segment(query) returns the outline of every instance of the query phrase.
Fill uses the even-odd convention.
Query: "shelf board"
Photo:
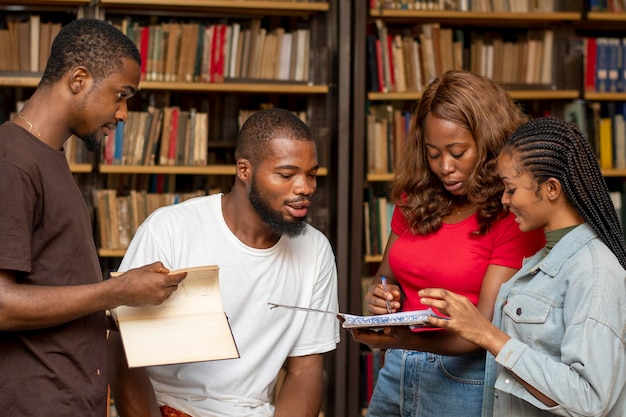
[[[622,22],[626,22],[626,13],[601,12],[587,12],[587,20],[600,22],[603,21]]]
[[[602,175],[605,177],[622,177],[626,178],[626,169],[602,169]]]
[[[99,257],[122,257],[125,255],[126,249],[110,249],[98,248],[98,253]]]
[[[394,173],[368,173],[366,176],[366,180],[370,182],[388,182],[393,180],[394,178]]]
[[[577,99],[580,95],[578,90],[508,90],[514,100],[547,100],[570,99]],[[409,91],[411,92],[394,92],[390,93],[370,92],[367,95],[368,100],[375,101],[401,101],[418,100],[421,96],[421,92]],[[626,100],[626,93],[623,93]]]
[[[291,94],[326,94],[329,90],[328,86],[324,85],[312,85],[301,83],[265,82],[261,81],[257,82],[227,82],[223,83],[181,82],[166,82],[144,81],[139,84],[139,89],[153,90],[203,92],[246,93],[268,93]],[[41,74],[31,75],[26,74],[6,75],[0,74],[0,86],[21,87],[36,87],[40,80]]]
[[[91,0],[20,0],[19,3],[20,6],[30,5],[41,6],[84,6],[89,4]],[[0,0],[0,5],[8,5],[15,6],[17,1],[13,0]]]
[[[89,173],[93,171],[93,167],[92,164],[85,164],[87,163],[79,164],[75,163],[71,163],[69,164],[71,172],[76,173]]]
[[[275,82],[265,82],[261,81],[255,82],[233,82],[215,83],[193,82],[165,82],[145,81],[140,83],[139,89],[154,90],[216,92],[243,93],[273,93],[296,94],[324,94],[328,93],[328,86],[324,85],[312,85],[301,83]]]
[[[626,101],[626,92],[597,92],[589,91],[584,93],[585,100],[592,101]]]
[[[168,0],[97,0],[97,5],[107,8],[113,7],[138,9],[174,9],[179,10],[184,9],[223,12],[253,13],[266,14],[274,13],[287,14],[295,14],[300,15],[329,11],[329,2],[304,2],[282,1],[240,0],[179,0],[175,2]]]
[[[98,169],[100,173],[107,174],[171,174],[194,175],[235,175],[235,165],[220,165],[198,166],[173,166],[151,165],[136,165],[132,166],[126,165],[105,165],[101,164]]]
[[[385,18],[397,20],[413,20],[417,19],[424,20],[453,21],[463,23],[469,22],[474,23],[482,21],[499,26],[513,22],[528,22],[532,23],[543,22],[581,21],[583,15],[579,12],[528,13],[483,12],[461,11],[429,11],[407,10],[386,10],[370,9],[369,16],[373,18]]]
[[[365,255],[364,258],[364,262],[367,263],[379,263],[382,261],[383,255]]]
[[[105,174],[169,174],[192,175],[235,175],[235,165],[219,165],[197,166],[173,166],[151,165],[105,165],[101,164],[98,169],[99,172]],[[322,166],[318,171],[318,176],[324,176],[328,175],[328,169]]]

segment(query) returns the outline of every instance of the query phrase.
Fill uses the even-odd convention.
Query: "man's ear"
[[[237,160],[236,167],[236,176],[241,180],[245,182],[249,181],[252,171],[252,164],[248,159],[242,158]]]
[[[72,69],[69,74],[69,79],[70,87],[73,93],[76,94],[80,93],[82,90],[87,88],[93,80],[91,73],[83,66],[79,66]]]
[[[553,178],[549,178],[544,184],[546,192],[547,198],[550,200],[555,200],[561,195],[562,191],[562,185],[559,180]]]

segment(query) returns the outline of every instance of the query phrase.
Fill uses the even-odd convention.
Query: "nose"
[[[448,175],[456,170],[454,158],[447,156],[443,156],[441,159],[440,169],[442,174],[444,175]]]
[[[508,206],[508,205],[510,201],[510,196],[505,192],[503,192],[501,197],[501,201],[504,206]]]
[[[296,178],[293,190],[294,194],[299,195],[311,196],[315,192],[317,185],[316,177],[307,175],[301,175]]]
[[[120,105],[115,114],[115,117],[118,122],[124,122],[127,120],[128,116],[128,108],[127,103],[124,99],[120,104]]]

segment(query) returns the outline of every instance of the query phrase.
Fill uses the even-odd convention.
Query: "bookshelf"
[[[626,13],[586,12],[581,2],[559,2],[564,6],[553,11],[525,13],[446,10],[416,10],[418,2],[379,1],[376,8],[370,8],[367,2],[354,2],[354,32],[352,57],[354,64],[352,72],[353,114],[351,172],[352,182],[350,232],[353,241],[350,250],[350,298],[349,311],[361,312],[361,279],[372,272],[383,256],[366,252],[364,224],[365,218],[363,206],[368,188],[383,190],[393,178],[392,164],[387,172],[371,172],[368,162],[368,112],[371,107],[384,106],[407,111],[421,96],[421,88],[409,85],[404,91],[396,91],[388,86],[386,90],[375,88],[377,84],[369,77],[372,71],[381,69],[380,64],[370,62],[370,48],[368,35],[379,39],[379,28],[384,25],[390,35],[417,35],[418,31],[413,30],[417,25],[436,24],[441,28],[449,28],[463,32],[463,69],[472,69],[472,37],[488,33],[491,39],[496,39],[498,34],[512,34],[521,35],[525,32],[552,29],[554,38],[551,54],[554,64],[550,67],[549,82],[500,82],[506,86],[513,97],[532,115],[550,114],[563,117],[566,104],[578,100],[610,102],[615,101],[626,101],[624,92],[606,93],[585,91],[583,87],[583,75],[581,58],[570,49],[569,40],[579,34],[581,28],[616,30],[626,20]],[[347,391],[353,408],[348,415],[356,417],[361,411],[358,406],[365,406],[362,393],[358,387],[353,387]],[[608,182],[613,181],[623,183],[624,169],[603,169]],[[353,373],[359,375],[361,380],[367,378],[360,364],[354,359],[349,364]],[[353,343],[349,348],[352,353],[351,357],[358,357],[361,347]],[[378,87],[382,83],[378,76]],[[610,22],[611,29],[606,28]]]
[[[233,77],[223,82],[141,80],[139,93],[129,103],[130,111],[145,111],[148,105],[177,105],[184,109],[193,106],[216,115],[210,121],[208,146],[215,156],[204,166],[105,165],[100,154],[94,163],[70,163],[89,205],[94,206],[90,195],[94,191],[121,184],[123,178],[166,177],[168,182],[176,186],[197,181],[208,183],[214,180],[220,183],[229,182],[233,173],[232,154],[236,137],[238,110],[253,110],[267,104],[283,107],[304,114],[318,142],[318,156],[321,166],[314,208],[311,212],[311,222],[328,235],[335,250],[339,277],[347,276],[347,244],[340,243],[349,241],[347,230],[350,206],[344,197],[351,186],[345,168],[337,163],[349,159],[349,145],[346,134],[349,124],[349,79],[344,78],[349,64],[350,43],[339,44],[338,38],[349,39],[351,3],[337,0],[319,1],[257,1],[183,0],[175,2],[162,0],[95,0],[36,0],[14,1],[0,0],[3,19],[25,20],[31,15],[41,15],[41,21],[51,19],[65,23],[80,17],[94,17],[120,25],[124,19],[156,25],[166,22],[239,23],[243,26],[256,18],[267,32],[280,26],[291,32],[303,28],[311,30],[307,43],[310,55],[302,61],[308,74],[304,79],[275,80],[256,77]],[[337,351],[327,357],[327,387],[323,410],[325,416],[345,416],[346,401],[344,391],[351,383],[344,365],[346,352],[342,342]],[[16,102],[26,100],[37,86],[42,71],[0,70],[0,96],[1,120],[7,120]],[[100,248],[99,252],[103,270],[115,268],[125,250]],[[347,281],[340,278],[339,293],[343,305],[347,297]],[[228,121],[229,129],[223,128],[221,121]],[[94,217],[94,232],[98,228]]]

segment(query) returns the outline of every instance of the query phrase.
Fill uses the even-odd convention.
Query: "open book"
[[[110,311],[119,327],[129,367],[135,367],[237,358],[239,354],[229,323],[223,308],[219,286],[219,266],[212,265],[171,271],[170,273],[187,272],[187,276],[172,295],[159,306],[138,307],[120,306]],[[111,273],[115,276],[121,273]]]
[[[434,313],[432,309],[421,310],[417,311],[408,311],[379,315],[368,316],[354,315],[349,314],[309,308],[271,303],[267,303],[273,308],[280,307],[304,311],[317,312],[336,315],[342,322],[342,327],[347,329],[356,328],[368,328],[372,330],[390,326],[408,326],[411,328],[423,328],[434,327],[428,321],[429,316],[444,318]]]

